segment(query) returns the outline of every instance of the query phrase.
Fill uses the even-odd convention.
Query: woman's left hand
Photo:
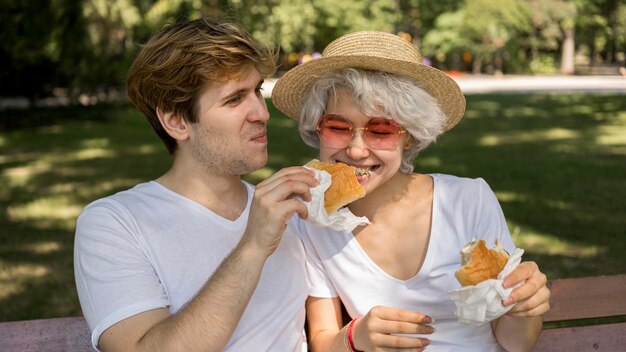
[[[546,275],[542,273],[536,263],[532,261],[523,262],[504,278],[503,285],[504,288],[510,288],[525,280],[521,286],[513,290],[508,298],[503,301],[503,306],[508,306],[517,303],[506,315],[517,317],[531,317],[540,316],[547,312],[550,308],[549,300],[550,292],[546,285],[547,281]]]

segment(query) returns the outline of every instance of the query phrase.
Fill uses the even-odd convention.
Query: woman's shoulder
[[[458,188],[473,188],[488,187],[487,183],[484,179],[480,177],[476,178],[464,177],[446,174],[428,174],[433,178],[436,185],[441,187]]]

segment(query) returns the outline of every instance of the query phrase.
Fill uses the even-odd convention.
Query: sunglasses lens
[[[401,138],[403,129],[401,125],[397,124],[394,120],[380,118],[376,118],[369,121],[364,132],[364,139],[368,146],[375,149],[390,150],[396,148]]]
[[[402,136],[403,127],[394,121],[386,118],[374,118],[369,120],[365,128],[362,128],[363,132],[363,138],[367,146],[374,149],[387,150],[392,150],[396,148]],[[354,129],[348,120],[341,116],[327,114],[329,115],[323,115],[318,125],[318,134],[322,142],[327,146],[333,148],[344,148],[348,146],[353,136]]]
[[[327,145],[333,148],[343,148],[348,145],[352,136],[352,127],[350,123],[341,117],[325,116],[322,117],[318,126],[318,133],[321,140]]]

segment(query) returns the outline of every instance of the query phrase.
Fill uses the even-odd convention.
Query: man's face
[[[232,176],[245,174],[261,168],[267,161],[267,149],[266,126],[269,116],[265,100],[261,93],[262,78],[255,68],[251,68],[247,75],[240,79],[211,84],[201,95],[198,102],[198,122],[191,125],[189,150],[192,158],[205,170],[213,174],[219,174]]]

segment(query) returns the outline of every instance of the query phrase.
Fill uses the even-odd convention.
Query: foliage
[[[467,0],[454,12],[447,12],[438,17],[433,28],[424,39],[424,49],[427,55],[438,57],[457,52],[464,52],[472,57],[474,74],[481,72],[483,63],[493,66],[492,70],[513,72],[528,71],[545,71],[545,65],[540,69],[540,62],[555,61],[545,56],[557,52],[564,38],[563,30],[573,27],[576,10],[574,3],[561,0],[506,0],[495,2],[487,0]],[[521,57],[517,54],[521,52],[525,55]],[[512,58],[511,65],[506,64]]]
[[[3,0],[0,18],[0,96],[23,96],[33,99],[51,95],[56,88],[62,88],[74,102],[81,93],[93,94],[123,89],[127,70],[140,44],[145,42],[157,30],[170,23],[206,16],[223,16],[242,23],[259,41],[278,47],[282,56],[294,53],[309,54],[321,50],[333,39],[348,32],[365,29],[378,30],[394,33],[405,32],[439,68],[478,72],[530,73],[546,71],[546,63],[553,62],[557,67],[567,33],[574,29],[579,63],[601,64],[623,64],[626,47],[626,0],[368,0],[55,0],[29,1]]]
[[[33,98],[37,96],[49,94],[53,85],[65,83],[60,80],[59,73],[56,69],[60,55],[58,51],[58,46],[54,45],[55,40],[54,33],[49,27],[50,23],[55,23],[61,16],[58,10],[59,1],[45,0],[39,2],[12,0],[5,0],[0,13],[0,82],[0,96],[15,95],[22,95]]]

